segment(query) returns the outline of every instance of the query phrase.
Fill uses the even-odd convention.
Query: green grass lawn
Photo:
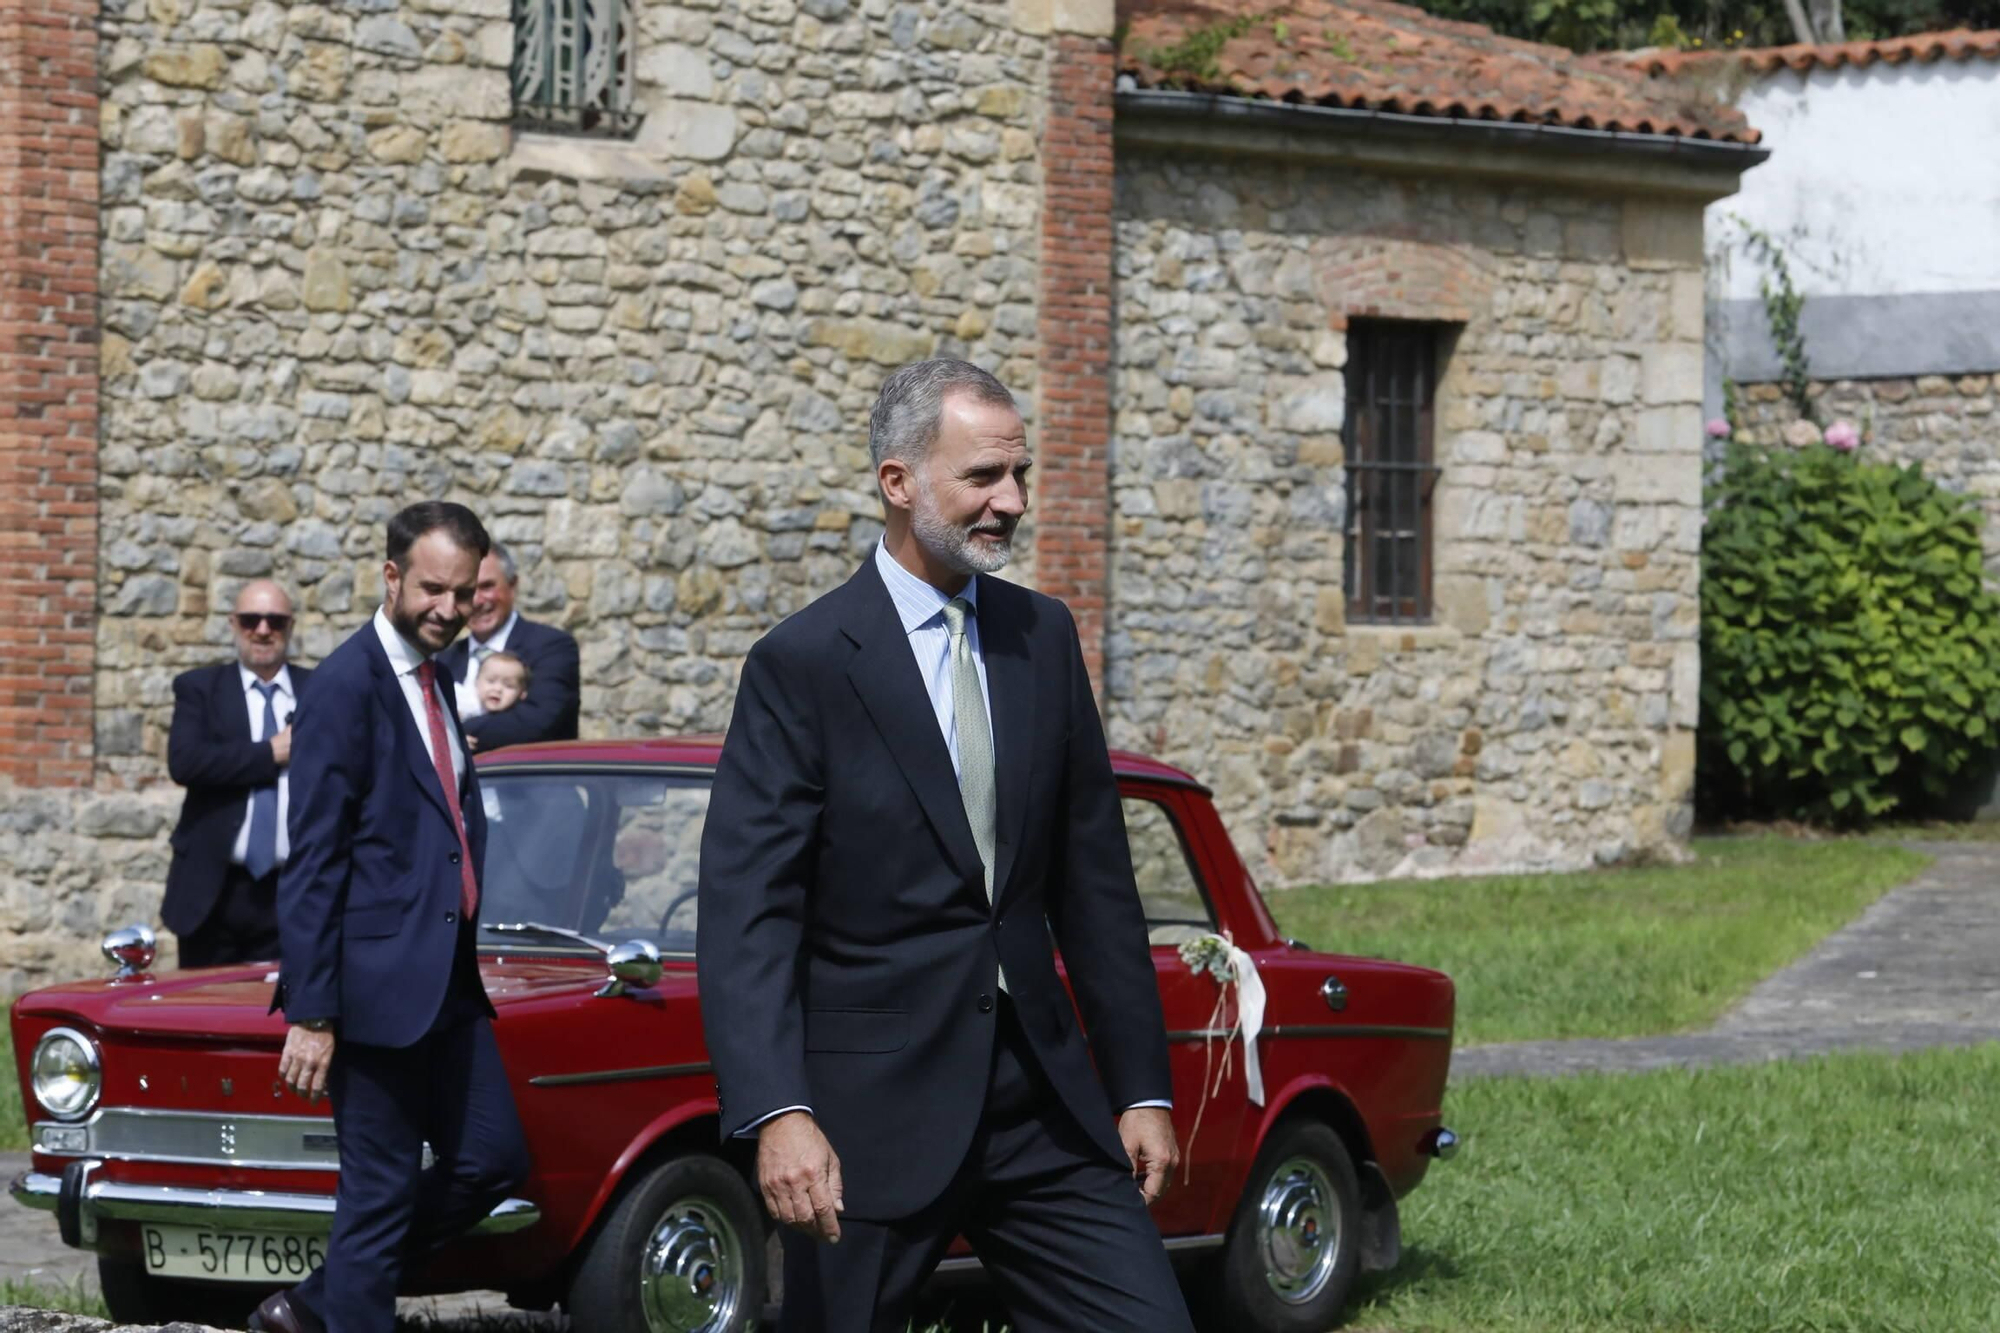
[[[1984,1165],[2000,1154],[2000,1121],[1990,1110],[2000,1079],[2000,1045],[1906,1055],[1850,1054],[1796,1063],[1690,1072],[1468,1081],[1447,1092],[1447,1119],[1466,1139],[1458,1158],[1437,1166],[1403,1208],[1404,1260],[1397,1270],[1365,1279],[1351,1308],[1351,1328],[1415,1333],[1986,1333],[2000,1326],[2000,1287],[1992,1181]]]
[[[18,1079],[15,1067],[11,1031],[4,1010],[0,1010],[0,1151],[25,1151],[29,1144]]]
[[[81,1281],[67,1286],[29,1281],[0,1280],[0,1306],[18,1306],[61,1311],[103,1318],[109,1318],[108,1310],[94,1286]]]
[[[1533,1039],[1667,1034],[1707,1025],[1764,977],[1793,961],[1883,893],[1928,864],[1922,855],[1900,848],[1851,839],[1810,842],[1763,837],[1696,840],[1693,864],[1548,875],[1522,875],[1316,887],[1271,894],[1268,903],[1285,932],[1329,951],[1390,957],[1447,970],[1458,984],[1457,1044]]]
[[[1981,819],[1967,822],[1932,821],[1899,823],[1881,826],[1868,835],[1880,839],[1893,839],[1923,842],[1966,842],[1983,843],[2000,842],[2000,819]]]

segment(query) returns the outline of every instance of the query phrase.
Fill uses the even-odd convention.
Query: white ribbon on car
[[[1218,990],[1214,1007],[1203,1031],[1204,1065],[1201,1100],[1183,1157],[1184,1166],[1190,1166],[1193,1159],[1191,1148],[1208,1101],[1217,1093],[1234,1068],[1232,1046],[1240,1033],[1244,1051],[1244,1072],[1247,1094],[1253,1105],[1263,1106],[1265,1098],[1258,1044],[1266,1007],[1266,991],[1253,958],[1227,935],[1207,933],[1180,944],[1181,959],[1198,975],[1205,972],[1216,978]],[[1221,1062],[1215,1060],[1214,1041],[1222,1037]],[[1227,1028],[1221,1026],[1233,1007],[1233,1018]]]

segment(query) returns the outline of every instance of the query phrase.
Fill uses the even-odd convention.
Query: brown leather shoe
[[[303,1306],[291,1302],[287,1292],[280,1291],[266,1298],[250,1316],[247,1327],[255,1333],[326,1333],[323,1323]]]

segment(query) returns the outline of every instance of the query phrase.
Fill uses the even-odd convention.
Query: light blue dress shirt
[[[951,642],[943,611],[952,597],[903,568],[878,541],[874,560],[898,613],[949,752],[955,775],[959,775],[959,746],[956,731],[950,660]],[[972,606],[974,613],[966,618],[968,643],[977,671],[990,734],[994,733],[989,686],[982,649],[977,615],[979,580],[975,575],[959,595]]]

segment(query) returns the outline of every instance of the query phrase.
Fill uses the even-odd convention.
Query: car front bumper
[[[56,1214],[63,1240],[73,1247],[94,1248],[100,1222],[149,1222],[224,1229],[325,1234],[330,1228],[336,1203],[332,1195],[236,1189],[212,1189],[124,1182],[100,1178],[101,1162],[83,1160],[70,1163],[60,1175],[29,1171],[16,1176],[9,1190],[16,1203]],[[522,1230],[539,1220],[539,1207],[528,1200],[509,1197],[471,1228],[471,1235],[500,1235]]]

